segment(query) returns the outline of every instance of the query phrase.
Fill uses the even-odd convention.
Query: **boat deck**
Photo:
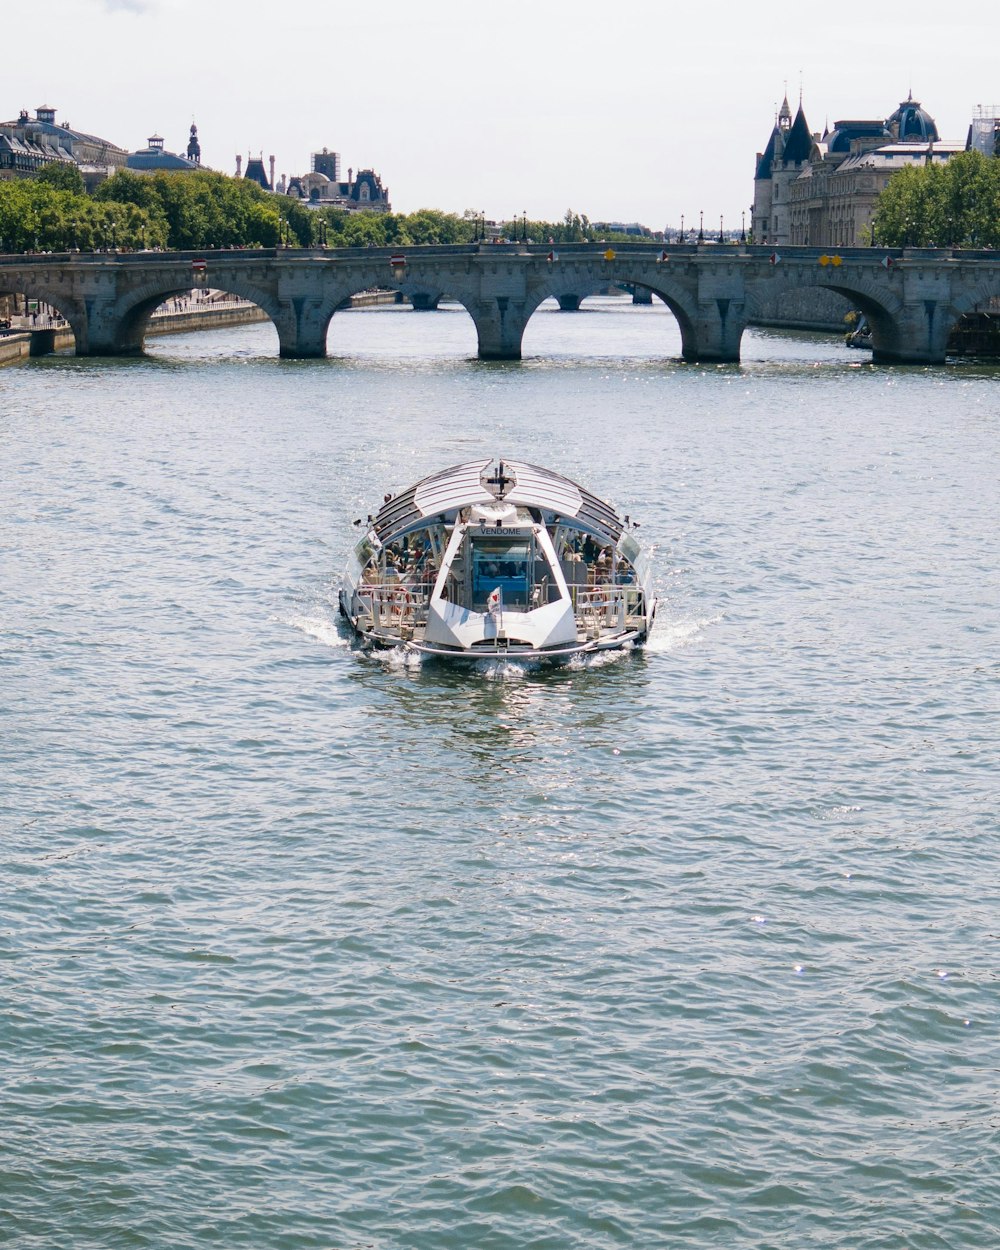
[[[362,585],[356,596],[358,630],[375,641],[383,640],[392,644],[421,639],[426,622],[430,588],[397,583]],[[606,585],[592,588],[580,586],[570,586],[579,643],[635,632],[645,626],[641,588],[629,585]],[[498,616],[500,627],[515,625],[521,613],[509,607]]]

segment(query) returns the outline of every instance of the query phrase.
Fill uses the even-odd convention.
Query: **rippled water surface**
[[[829,339],[748,334],[742,367],[683,366],[670,314],[609,299],[532,319],[521,364],[476,363],[473,324],[462,311],[373,310],[335,317],[327,362],[280,362],[270,326],[155,340],[140,360],[44,359],[0,371],[0,779],[0,1240],[22,1249],[138,1247],[316,1250],[563,1250],[673,1246],[916,1250],[1000,1245],[998,706],[1000,375],[990,368],[878,369]],[[538,462],[578,479],[641,521],[663,602],[651,645],[627,656],[561,669],[485,668],[471,673],[357,654],[338,625],[334,592],[355,528],[386,492],[450,463],[496,453]]]

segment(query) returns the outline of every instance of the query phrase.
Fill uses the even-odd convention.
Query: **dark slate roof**
[[[755,174],[755,180],[765,180],[771,178],[774,158],[776,141],[780,131],[776,124],[772,131],[767,144],[757,163]]]
[[[161,150],[147,149],[129,154],[127,161],[127,167],[138,171],[167,170],[197,170],[201,166],[176,154]]]
[[[800,105],[785,141],[783,159],[786,163],[798,164],[809,160],[814,142],[806,120],[802,106]]]
[[[271,191],[271,185],[266,172],[262,158],[250,158],[248,160],[244,177],[256,182],[265,190]]]
[[[830,133],[827,140],[829,153],[845,154],[849,153],[852,142],[861,139],[871,139],[883,142],[892,142],[892,137],[882,120],[872,120],[844,119],[835,122],[834,130]]]
[[[19,118],[15,121],[4,122],[0,124],[6,128],[27,130],[40,136],[45,136],[51,139],[79,141],[105,147],[110,151],[120,152],[124,150],[111,142],[96,136],[74,130],[67,126],[34,119]]]
[[[940,138],[933,118],[921,107],[920,102],[913,99],[911,94],[908,99],[902,102],[886,123],[888,129],[898,124],[898,141],[914,140],[919,141],[935,141]]]

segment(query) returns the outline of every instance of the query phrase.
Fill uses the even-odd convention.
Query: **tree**
[[[406,217],[406,230],[413,244],[450,244],[467,241],[469,228],[457,216],[439,211],[424,208]]]
[[[947,162],[905,167],[893,176],[877,200],[873,224],[875,243],[889,247],[913,246],[1000,247],[1000,161],[970,150],[951,157]]]
[[[85,190],[84,180],[77,166],[67,161],[53,161],[43,166],[34,177],[40,183],[55,189],[79,195],[83,194]]]
[[[319,241],[317,228],[318,222],[317,214],[308,208],[300,201],[287,197],[283,199],[276,197],[276,202],[282,205],[282,209],[293,237],[290,242],[299,246],[310,246]]]
[[[127,168],[120,168],[114,174],[99,185],[93,193],[93,199],[98,202],[131,203],[149,210],[159,210],[160,203],[152,177]]]
[[[120,168],[89,197],[81,189],[52,184],[80,177],[76,169],[54,164],[47,176],[0,183],[0,245],[11,250],[64,250],[70,248],[166,248],[192,251],[215,247],[276,246],[281,242],[308,248],[324,240],[330,247],[397,247],[467,243],[479,236],[479,216],[470,209],[462,216],[426,207],[410,215],[307,206],[295,197],[270,194],[250,179],[235,178],[208,170],[156,172],[150,175]],[[616,241],[627,237],[593,227],[587,217],[568,209],[561,223],[510,219],[510,236],[546,242]],[[913,209],[896,210],[887,202],[884,221],[913,214]],[[979,200],[997,203],[996,190],[978,189]],[[946,194],[935,189],[935,203]],[[979,226],[979,237],[985,238],[985,226]]]

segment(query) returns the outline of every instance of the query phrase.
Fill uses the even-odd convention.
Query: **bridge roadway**
[[[404,249],[289,249],[27,255],[0,255],[0,294],[16,293],[45,301],[63,314],[73,331],[80,356],[140,353],[151,313],[163,301],[200,285],[229,292],[256,303],[276,325],[282,357],[324,357],[330,321],[355,293],[374,288],[399,290],[418,308],[433,308],[445,295],[462,303],[474,321],[482,359],[519,359],[525,325],[542,300],[555,296],[566,309],[613,283],[649,288],[667,304],[679,322],[684,359],[695,361],[739,361],[741,335],[748,323],[774,315],[786,293],[809,288],[836,291],[865,314],[871,327],[874,360],[891,363],[943,363],[949,332],[962,315],[1000,295],[1000,254],[946,249],[855,249],[779,248],[725,245],[575,244],[557,246],[512,243],[408,247]]]

